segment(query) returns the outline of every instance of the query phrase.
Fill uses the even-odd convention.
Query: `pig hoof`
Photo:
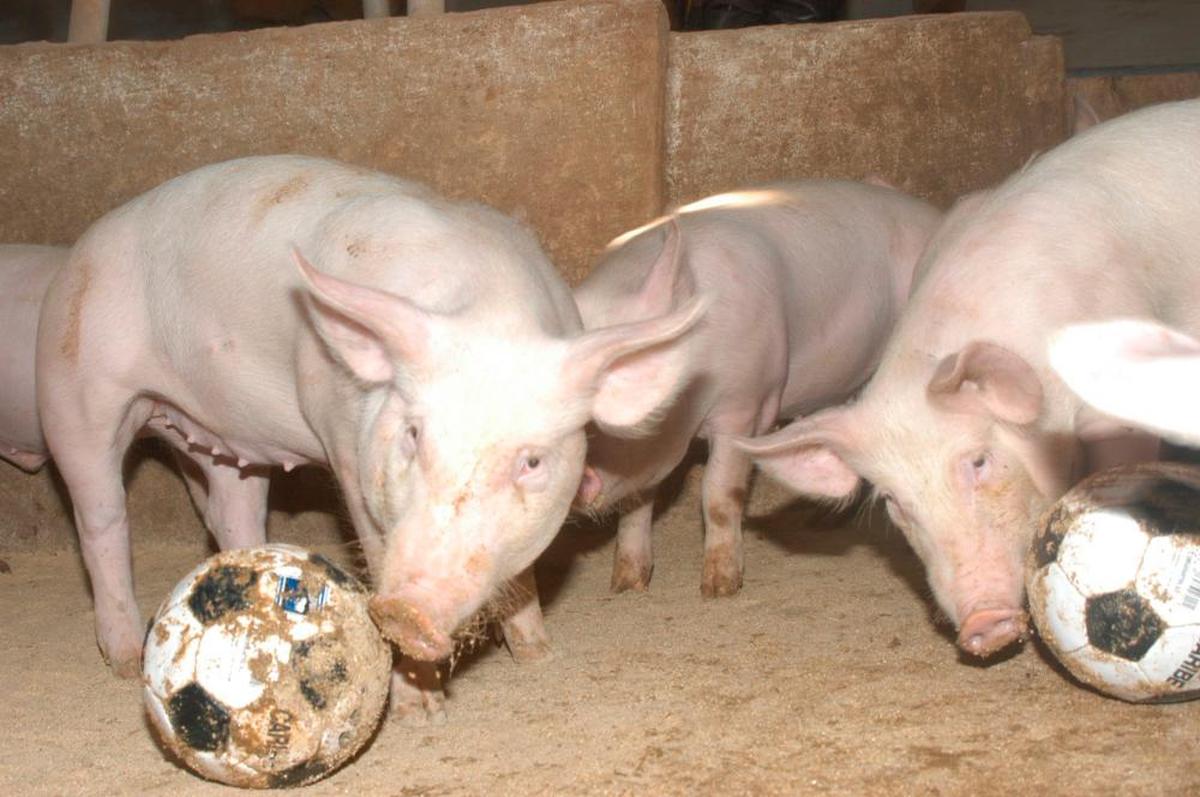
[[[553,659],[555,655],[554,649],[549,640],[511,642],[506,640],[509,651],[514,661],[521,664],[528,664],[544,662]]]
[[[403,663],[392,675],[390,692],[390,718],[408,727],[419,727],[445,724],[446,718],[444,692],[439,684],[440,674],[426,665],[420,664],[413,666]]]
[[[135,654],[118,657],[111,657],[108,662],[113,674],[117,677],[123,679],[137,679],[141,677],[141,657],[140,652]]]
[[[437,705],[427,705],[422,703],[393,705],[390,714],[391,720],[404,726],[413,728],[444,725],[448,721],[444,706],[439,700]]]
[[[643,565],[627,558],[620,558],[615,562],[611,580],[611,592],[620,593],[628,591],[644,592],[648,589],[653,569],[653,565]]]
[[[704,570],[702,575],[701,592],[703,597],[708,598],[727,597],[737,594],[742,586],[742,574],[739,569],[724,562],[715,562],[706,558]]]

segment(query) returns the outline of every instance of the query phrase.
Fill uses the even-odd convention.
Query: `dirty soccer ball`
[[[357,751],[375,730],[387,697],[392,654],[368,616],[366,588],[325,558],[288,545],[270,545],[253,549],[227,551],[210,558],[182,579],[160,607],[147,633],[143,661],[144,698],[149,714],[167,747],[196,772],[208,778],[243,787],[276,787],[305,784],[328,774]]]
[[[1071,490],[1044,516],[1026,569],[1031,612],[1042,638],[1074,677],[1100,691],[1128,701],[1168,701],[1200,698],[1200,470],[1176,464],[1161,463],[1116,468],[1094,475]]]

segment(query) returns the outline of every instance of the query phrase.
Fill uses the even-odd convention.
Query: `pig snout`
[[[370,615],[384,636],[399,647],[404,654],[414,659],[425,661],[438,661],[450,656],[454,648],[454,642],[451,635],[443,630],[433,617],[402,596],[376,595],[369,600]]]
[[[595,469],[589,465],[585,467],[573,503],[574,508],[578,510],[586,510],[596,503],[603,489],[603,481]]]
[[[1028,614],[1022,610],[1010,608],[987,608],[971,612],[962,623],[958,634],[957,643],[962,650],[976,657],[985,658],[1015,642],[1023,641],[1028,633]]]

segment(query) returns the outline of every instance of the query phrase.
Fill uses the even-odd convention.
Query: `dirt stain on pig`
[[[490,557],[484,550],[480,549],[475,552],[468,560],[464,568],[467,574],[475,576],[480,576],[486,573],[491,564]]]
[[[90,285],[90,274],[91,268],[89,263],[83,262],[80,267],[71,295],[68,301],[68,314],[66,330],[60,345],[60,353],[68,360],[73,363],[77,361],[81,328],[81,318],[83,302]]]
[[[307,188],[309,184],[309,177],[301,174],[293,177],[272,191],[263,195],[259,200],[256,206],[254,216],[256,222],[261,222],[270,211],[275,207],[302,194]]]
[[[360,238],[349,243],[346,247],[347,254],[352,258],[356,259],[366,252],[368,248],[368,245],[365,239]]]

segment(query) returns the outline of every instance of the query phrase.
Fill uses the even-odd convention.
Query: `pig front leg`
[[[638,505],[620,515],[611,584],[611,590],[618,593],[630,590],[641,592],[648,588],[653,570],[653,560],[651,530],[654,499],[654,489],[637,495]]]
[[[710,438],[710,451],[703,478],[702,493],[705,538],[701,590],[703,596],[709,598],[735,595],[740,590],[743,578],[742,516],[745,502],[747,484],[752,465],[751,459],[730,442],[733,433],[717,433]]]
[[[501,622],[504,639],[513,659],[520,663],[531,663],[548,659],[553,655],[552,645],[544,624],[533,567],[532,565],[510,582],[509,588],[510,600],[513,609]]]
[[[206,527],[213,536],[220,550],[254,547],[266,543],[267,499],[270,479],[263,475],[247,474],[230,465],[218,464],[202,453],[194,459],[180,452],[176,452],[176,459],[194,504]]]

